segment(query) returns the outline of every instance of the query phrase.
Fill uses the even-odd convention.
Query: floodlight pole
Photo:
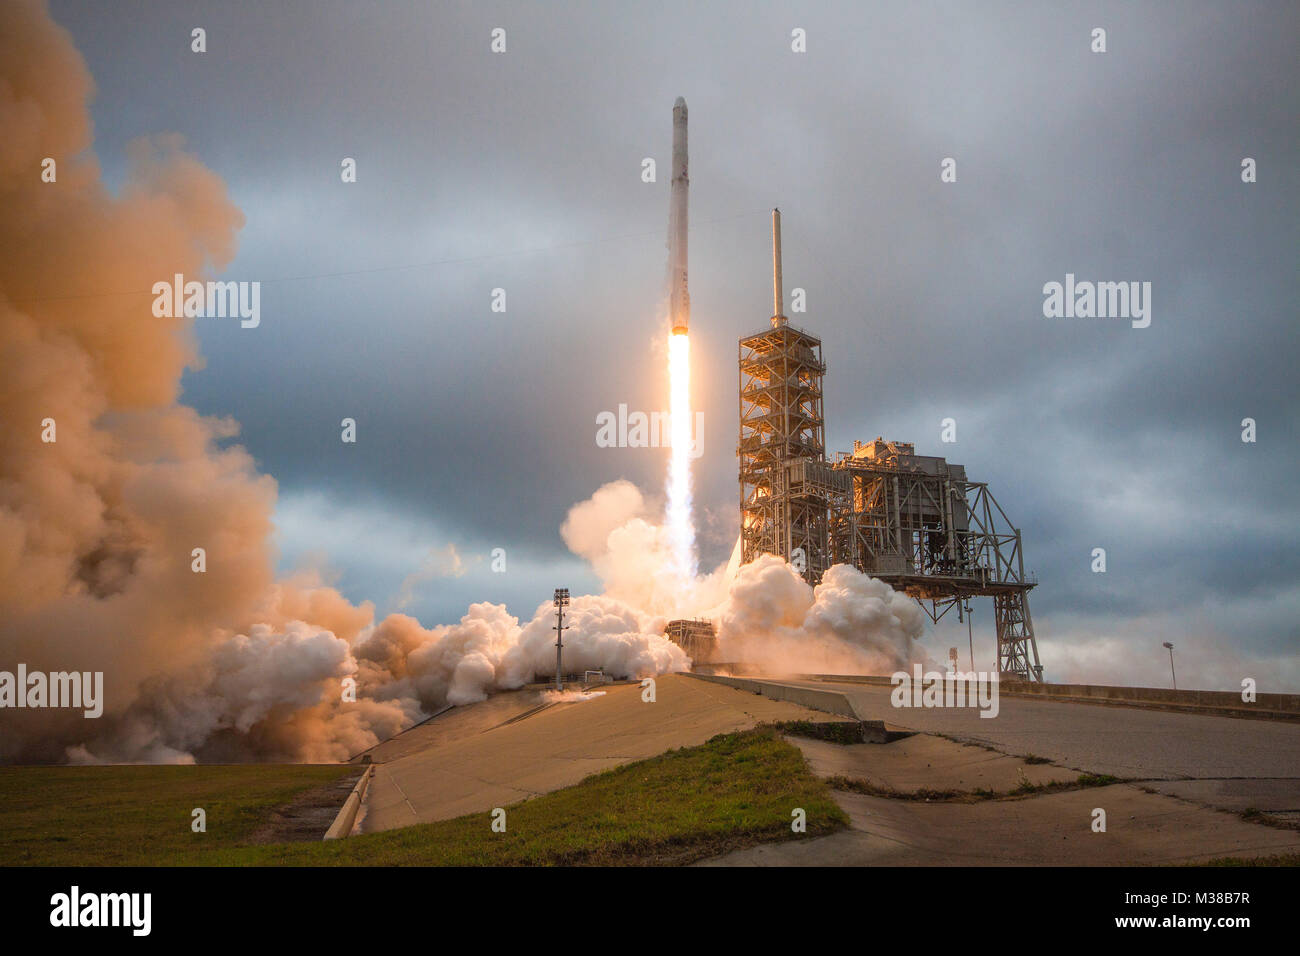
[[[564,607],[569,604],[569,589],[555,589],[554,596],[554,603],[557,613],[557,622],[556,626],[557,636],[556,646],[557,650],[557,657],[555,681],[556,691],[562,691],[562,631],[567,628],[563,623]]]
[[[557,605],[557,639],[556,643],[557,653],[557,657],[555,683],[557,690],[562,690],[562,653],[563,607]]]

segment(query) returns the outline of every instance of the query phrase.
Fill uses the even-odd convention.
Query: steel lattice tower
[[[774,312],[769,330],[739,340],[739,470],[742,522],[742,564],[768,552],[792,563],[810,583],[817,583],[830,564],[829,529],[830,494],[824,484],[831,471],[826,467],[822,383],[825,370],[820,339],[790,326],[783,314],[779,210],[773,210],[773,244]]]
[[[840,454],[832,467],[849,481],[848,507],[832,510],[830,535],[834,562],[849,564],[915,598],[935,623],[954,607],[960,609],[973,596],[993,596],[999,673],[1015,679],[1042,680],[1042,675],[1028,603],[1028,593],[1037,583],[1025,573],[1021,535],[983,482],[968,481],[964,467],[940,457],[916,455],[913,444],[879,439],[866,443],[856,442],[852,454]]]

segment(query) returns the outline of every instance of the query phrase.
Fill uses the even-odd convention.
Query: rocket
[[[690,303],[687,280],[688,235],[687,116],[687,108],[684,98],[678,96],[673,109],[673,137],[672,144],[669,241],[670,293],[670,314],[673,335],[689,333]]]

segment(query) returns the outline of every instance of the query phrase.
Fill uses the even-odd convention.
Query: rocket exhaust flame
[[[690,398],[690,340],[688,334],[676,332],[669,337],[671,452],[667,488],[667,506],[666,517],[676,575],[684,582],[694,582],[697,572],[692,514],[692,497],[690,468],[691,426],[692,417]]]

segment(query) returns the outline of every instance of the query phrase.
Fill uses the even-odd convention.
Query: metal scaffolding
[[[763,553],[773,553],[794,564],[810,583],[817,583],[830,564],[829,537],[830,496],[827,487],[835,478],[825,460],[822,390],[823,365],[820,340],[785,323],[783,318],[781,325],[739,341],[740,484],[742,523],[742,561],[747,563]]]
[[[692,660],[693,664],[704,664],[712,661],[716,653],[717,644],[716,629],[711,621],[697,618],[672,620],[667,623],[664,630],[664,636],[682,648]]]
[[[984,482],[968,481],[964,468],[940,457],[916,455],[912,444],[880,440],[856,444],[852,454],[840,453],[832,467],[850,481],[849,507],[831,512],[831,545],[833,562],[850,564],[916,599],[936,623],[950,610],[974,596],[993,596],[1000,673],[1009,678],[1041,680],[1042,675],[1027,597],[1036,582],[1025,575],[1021,537]]]
[[[916,455],[914,445],[891,441],[855,442],[854,451],[826,461],[823,407],[824,365],[820,338],[790,326],[782,311],[780,213],[772,211],[774,313],[769,330],[739,340],[739,464],[742,564],[768,552],[791,562],[809,584],[817,584],[832,563],[850,564],[916,599],[935,622],[973,596],[993,596],[1000,674],[1008,679],[1043,680],[1027,597],[1036,582],[1026,577],[1020,534],[984,484],[967,480],[964,468],[939,457]]]

